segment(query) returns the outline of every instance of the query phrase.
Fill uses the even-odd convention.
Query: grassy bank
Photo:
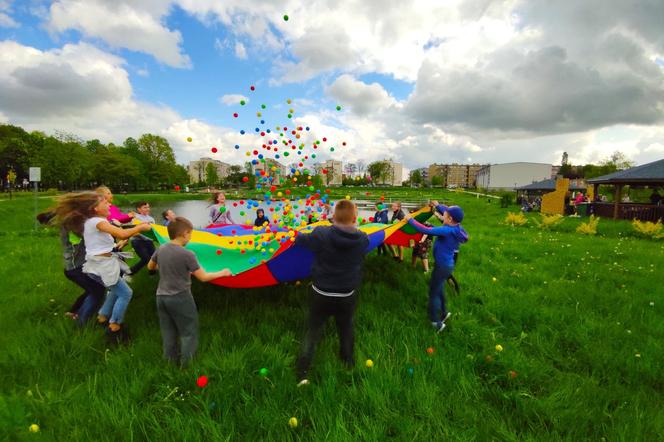
[[[331,324],[317,354],[311,386],[297,390],[293,370],[306,311],[307,283],[252,290],[230,290],[194,283],[194,293],[200,310],[201,342],[195,364],[186,370],[171,369],[161,360],[159,329],[153,300],[157,279],[144,273],[133,278],[134,295],[126,320],[134,338],[129,347],[107,350],[101,331],[93,326],[79,331],[62,315],[80,291],[63,277],[59,243],[53,231],[32,231],[32,199],[0,201],[2,266],[0,316],[0,435],[11,440],[30,440],[29,425],[37,423],[45,440],[267,440],[378,440],[557,439],[655,440],[664,434],[662,407],[664,351],[664,290],[661,283],[664,243],[635,238],[628,223],[601,220],[597,237],[580,236],[573,231],[580,220],[566,219],[557,232],[545,232],[533,227],[513,228],[501,224],[506,212],[497,203],[441,190],[426,195],[463,204],[471,242],[464,246],[456,273],[463,293],[447,297],[453,320],[441,336],[433,333],[426,319],[427,277],[403,264],[375,256],[368,257],[357,318],[357,368],[347,372],[338,364],[336,338]],[[405,189],[402,193],[382,192],[388,198],[415,199],[417,190]],[[127,196],[129,200],[183,198],[182,194]],[[209,376],[209,385],[202,390],[194,383],[199,375]],[[365,188],[342,192],[355,196],[380,192]],[[292,430],[287,423],[293,415],[300,425]],[[370,370],[363,363],[369,357],[376,363]],[[40,208],[49,206],[49,199],[39,199]],[[269,370],[267,377],[258,375],[263,366]]]

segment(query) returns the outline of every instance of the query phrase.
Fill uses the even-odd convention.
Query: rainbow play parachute
[[[309,250],[294,245],[295,236],[300,233],[308,233],[318,226],[331,224],[327,221],[323,221],[292,230],[277,228],[267,229],[238,225],[227,225],[194,230],[191,240],[186,248],[194,252],[203,269],[211,273],[228,267],[234,276],[214,280],[212,283],[222,286],[236,288],[251,288],[275,285],[280,283],[305,279],[310,276],[313,256]],[[405,246],[410,239],[419,240],[420,235],[404,221],[390,225],[373,223],[362,225],[358,228],[368,234],[370,242],[367,253],[381,244],[395,234]],[[152,232],[160,245],[169,241],[166,226],[152,225]],[[423,222],[431,216],[430,209],[426,208],[412,214],[418,221]]]

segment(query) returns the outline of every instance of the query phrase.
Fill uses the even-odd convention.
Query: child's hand
[[[232,273],[230,269],[226,268],[219,272],[220,273],[220,277],[227,277],[232,276]]]
[[[412,219],[412,215],[410,213],[406,213],[404,217],[405,220],[410,221],[408,220]]]
[[[138,225],[139,230],[142,232],[146,232],[150,230],[151,228],[150,224],[148,223],[142,223]]]
[[[439,205],[439,202],[435,200],[432,200],[430,203],[431,206],[435,208],[435,207]]]

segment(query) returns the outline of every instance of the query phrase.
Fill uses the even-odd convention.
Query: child
[[[209,215],[209,224],[213,225],[236,224],[233,220],[230,212],[225,206],[225,194],[222,192],[214,192],[212,199],[213,204],[210,206]]]
[[[162,211],[163,224],[164,226],[168,226],[170,222],[172,222],[176,217],[176,215],[173,210],[169,209]]]
[[[376,207],[376,211],[374,215],[373,223],[389,224],[388,217],[388,209],[384,207],[381,202],[377,202],[375,206]],[[387,255],[387,248],[385,244],[381,243],[377,248],[377,253],[380,257],[380,255]]]
[[[392,215],[390,223],[398,222],[404,219],[404,213],[401,207],[401,201],[397,201],[392,204]],[[392,245],[391,248],[394,260],[399,262],[403,262],[404,250],[404,246],[398,246]],[[398,254],[397,251],[397,246],[398,248]]]
[[[60,239],[63,250],[64,272],[65,277],[76,284],[84,290],[83,294],[78,297],[66,315],[77,321],[78,326],[84,326],[97,309],[98,309],[105,292],[105,287],[101,284],[88,276],[82,271],[83,265],[85,261],[86,250],[84,240],[61,225],[60,230]],[[51,223],[57,212],[49,211],[38,214],[37,218],[40,223],[46,225]]]
[[[60,198],[55,210],[61,225],[66,229],[82,235],[86,246],[86,260],[82,268],[83,272],[104,285],[109,291],[106,299],[99,312],[98,320],[102,325],[109,321],[108,334],[115,342],[125,334],[120,333],[125,312],[132,295],[132,290],[120,276],[122,270],[126,271],[127,267],[119,254],[113,252],[115,246],[114,237],[121,239],[126,239],[138,233],[150,230],[150,226],[147,222],[128,229],[116,227],[106,220],[109,215],[109,204],[107,199],[97,193],[85,192],[81,193],[68,194]]]
[[[356,229],[357,215],[357,207],[351,201],[341,200],[335,206],[333,226],[318,226],[309,234],[299,234],[296,238],[295,245],[309,249],[314,255],[312,270],[311,303],[309,313],[308,330],[303,341],[301,353],[296,366],[299,385],[308,384],[307,374],[314,355],[316,345],[321,337],[325,323],[329,316],[334,316],[340,340],[340,355],[343,362],[351,368],[354,364],[354,332],[353,317],[357,302],[357,295],[356,291],[362,280],[362,266],[369,240],[366,234]]]
[[[432,238],[430,235],[424,234],[420,240],[420,241],[416,243],[413,249],[412,256],[412,265],[415,269],[417,258],[421,258],[425,274],[429,273],[428,256],[428,251],[431,247],[432,242]],[[425,226],[429,228],[433,227],[433,225],[429,223],[424,223]]]
[[[270,222],[268,218],[265,216],[264,209],[260,208],[257,211],[256,218],[254,222],[254,226],[257,227],[263,227],[268,226]]]
[[[130,268],[130,274],[135,274],[147,264],[155,251],[155,247],[151,239],[144,235],[140,234],[131,238],[131,245],[140,259],[139,261]],[[135,218],[143,222],[154,224],[155,222],[154,218],[150,215],[150,205],[145,201],[140,201],[136,203],[137,214],[135,214]]]
[[[149,270],[159,269],[160,277],[156,294],[156,301],[162,338],[164,357],[170,362],[184,366],[189,362],[196,352],[198,341],[198,315],[196,305],[191,292],[191,275],[204,282],[223,277],[231,276],[230,269],[225,269],[218,272],[208,273],[201,268],[194,253],[184,248],[191,238],[194,225],[184,217],[176,217],[167,227],[169,237],[171,241],[159,247],[147,265]],[[181,341],[178,349],[178,337]]]
[[[135,214],[131,212],[127,214],[122,213],[120,209],[112,204],[114,197],[110,189],[106,186],[101,185],[95,191],[104,197],[108,201],[109,207],[109,214],[107,220],[115,224],[123,224],[131,222]]]
[[[432,208],[442,214],[444,225],[440,227],[427,228],[412,218],[410,214],[406,215],[409,224],[413,226],[418,232],[437,237],[433,249],[435,261],[434,269],[430,280],[429,297],[429,318],[434,328],[440,333],[445,327],[445,322],[451,314],[446,310],[444,289],[446,280],[452,275],[454,268],[454,252],[458,249],[460,244],[467,242],[469,236],[460,224],[464,216],[463,210],[458,206],[449,206],[439,205],[437,201],[432,201]]]

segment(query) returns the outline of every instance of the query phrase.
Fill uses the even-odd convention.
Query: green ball
[[[261,107],[262,109],[266,109],[266,105],[264,104],[262,104]]]
[[[288,15],[284,15],[283,18],[284,21],[288,21],[289,20],[289,16]]]
[[[220,206],[219,209],[220,213],[226,213],[224,212],[228,209],[224,206]]]
[[[339,105],[337,105],[336,108],[337,111],[339,111],[343,108]]]
[[[292,118],[292,114],[288,113],[290,114],[287,114],[287,116],[290,120]]]
[[[245,101],[246,100],[241,100],[240,103],[243,107],[246,103],[245,102]]]
[[[268,369],[264,367],[259,370],[259,374],[264,377],[267,376],[268,373]]]
[[[240,216],[244,216],[245,214],[245,212],[244,211],[240,211]]]
[[[335,148],[333,147],[329,149],[331,150],[329,151],[334,152]]]

